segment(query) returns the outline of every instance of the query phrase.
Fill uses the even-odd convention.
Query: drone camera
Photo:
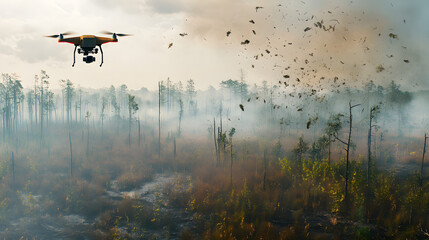
[[[83,57],[83,61],[87,63],[91,63],[95,61],[95,57],[91,56],[85,56],[87,57]]]

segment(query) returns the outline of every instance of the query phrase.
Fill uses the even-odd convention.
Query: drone
[[[75,64],[75,60],[76,50],[78,51],[78,54],[84,54],[83,61],[87,63],[91,63],[95,61],[95,57],[89,54],[97,54],[99,49],[101,53],[101,61],[100,68],[103,63],[103,51],[101,46],[106,43],[113,42],[118,42],[117,37],[130,36],[132,35],[130,34],[114,33],[106,31],[103,31],[102,34],[112,35],[112,37],[101,37],[93,35],[80,35],[82,36],[64,38],[64,36],[74,34],[71,32],[67,32],[56,35],[50,35],[44,37],[58,38],[58,42],[64,42],[74,44],[73,62],[72,66],[73,68]]]

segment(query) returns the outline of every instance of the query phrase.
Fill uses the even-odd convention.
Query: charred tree
[[[220,162],[218,154],[218,148],[216,136],[216,122],[214,117],[213,126],[213,130],[214,144],[216,159],[216,166],[220,166]]]
[[[371,143],[372,145],[372,130],[375,125],[373,125],[373,121],[376,117],[379,112],[381,106],[377,105],[370,108],[369,120],[368,139],[368,146],[367,167],[367,173],[365,197],[366,218],[367,222],[369,220],[370,210],[369,211],[370,205],[369,207],[372,198],[372,194],[370,182],[371,182],[371,175],[372,177],[371,170],[373,164],[372,161]]]
[[[345,145],[346,157],[346,161],[345,182],[345,196],[344,200],[346,205],[345,208],[347,211],[349,204],[348,186],[349,184],[349,161],[351,142],[352,126],[353,126],[352,122],[353,120],[352,109],[356,107],[361,105],[362,104],[351,105],[351,102],[349,102],[349,128],[347,141],[342,140],[338,137],[338,133],[342,126],[340,118],[344,116],[345,115],[339,114],[332,116],[328,122],[328,132],[330,132],[334,138],[340,142],[344,145]]]
[[[420,172],[420,186],[422,186],[423,182],[423,174],[424,162],[426,150],[427,141],[428,137],[427,133],[425,133],[424,140],[424,145],[423,149],[422,160]]]
[[[232,185],[233,173],[232,168],[233,170],[233,147],[232,140],[231,138],[230,147],[230,188],[232,191]]]
[[[264,151],[264,168],[263,183],[263,189],[265,192],[266,188],[266,182],[267,166],[266,151],[265,149]]]

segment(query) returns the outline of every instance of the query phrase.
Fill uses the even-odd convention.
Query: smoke
[[[405,19],[410,10],[404,13],[404,9],[388,3],[373,3],[373,1],[364,1],[359,3],[331,1],[298,1],[283,3],[271,1],[261,3],[256,1],[194,1],[188,0],[185,14],[186,22],[183,27],[191,39],[199,41],[204,38],[209,44],[225,47],[237,52],[240,57],[241,64],[250,75],[263,76],[275,83],[286,80],[300,88],[316,88],[320,90],[324,88],[337,89],[341,87],[362,88],[371,80],[377,84],[386,85],[393,80],[409,87],[419,84],[427,86],[421,79],[426,61],[422,61],[419,48],[414,37],[406,34],[410,24]],[[289,79],[283,79],[286,74]]]
[[[41,62],[45,61],[49,59],[53,59],[57,61],[62,61],[64,62],[69,60],[71,54],[66,54],[64,49],[59,50],[57,46],[55,45],[55,41],[53,42],[48,41],[40,37],[36,38],[27,38],[20,40],[17,44],[17,51],[16,55],[23,60],[30,63]],[[71,45],[67,50],[72,51]]]

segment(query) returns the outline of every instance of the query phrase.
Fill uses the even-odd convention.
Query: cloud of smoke
[[[406,35],[408,26],[402,8],[397,9],[387,3],[381,4],[370,1],[344,3],[336,1],[309,2],[297,1],[284,3],[248,1],[192,1],[182,1],[186,6],[185,17],[187,21],[184,25],[185,32],[189,32],[189,37],[195,39],[206,39],[210,44],[225,46],[237,51],[242,58],[242,65],[247,67],[247,71],[255,70],[256,74],[268,77],[272,82],[289,81],[299,87],[321,88],[362,87],[371,80],[378,84],[385,85],[394,79],[407,87],[426,84],[419,77],[424,65],[414,38]],[[291,78],[284,79],[285,74]]]

